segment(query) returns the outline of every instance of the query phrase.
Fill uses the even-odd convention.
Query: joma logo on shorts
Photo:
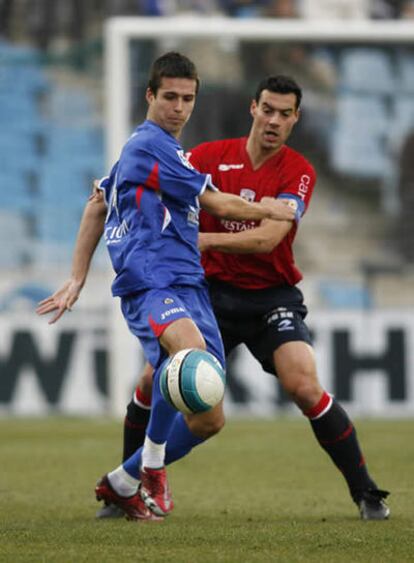
[[[185,309],[182,307],[176,307],[169,310],[168,310],[161,314],[161,320],[165,320],[168,317],[176,313],[183,312],[185,312]]]

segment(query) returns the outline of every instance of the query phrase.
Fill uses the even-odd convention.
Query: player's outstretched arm
[[[49,324],[52,324],[59,320],[66,310],[70,311],[73,305],[77,300],[80,294],[83,285],[74,279],[71,278],[63,284],[63,286],[52,295],[48,297],[39,303],[36,309],[36,313],[39,315],[44,315],[56,311],[55,315],[49,320]]]
[[[199,198],[201,207],[211,214],[223,219],[246,220],[256,220],[269,219],[285,221],[293,221],[295,218],[295,212],[286,201],[267,197],[263,198],[261,202],[251,203],[238,196],[208,189]]]
[[[213,250],[226,253],[239,254],[266,253],[270,253],[281,242],[292,227],[292,223],[288,221],[278,221],[264,220],[258,227],[241,231],[236,233],[230,232],[199,232],[198,246],[201,252],[208,250]]]
[[[95,181],[93,193],[89,199],[84,211],[81,221],[74,250],[72,262],[72,273],[70,278],[56,292],[39,303],[36,309],[37,315],[44,315],[52,312],[56,312],[49,321],[49,324],[53,324],[60,319],[66,310],[70,311],[72,307],[77,300],[86,281],[91,261],[98,243],[103,233],[106,211],[106,207],[102,192],[97,189]]]

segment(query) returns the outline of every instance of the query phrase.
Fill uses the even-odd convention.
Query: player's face
[[[183,78],[173,78],[163,77],[160,85],[155,96],[150,89],[147,89],[146,96],[148,107],[147,118],[153,121],[176,138],[178,138],[184,126],[190,117],[194,107],[196,98],[196,81],[191,79]]]
[[[251,105],[251,114],[253,118],[253,123],[250,135],[261,149],[267,152],[277,151],[286,141],[299,118],[299,110],[296,109],[296,97],[294,93],[283,94],[272,92],[268,90],[263,90],[258,102],[254,99]]]

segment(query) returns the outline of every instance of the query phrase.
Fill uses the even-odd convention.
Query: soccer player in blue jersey
[[[220,429],[214,409],[206,413],[185,416],[173,409],[162,397],[157,384],[161,366],[166,358],[185,348],[207,349],[225,366],[223,346],[215,318],[212,311],[198,249],[198,217],[200,206],[216,217],[258,221],[265,219],[294,221],[295,211],[283,201],[267,197],[257,203],[250,203],[238,196],[221,193],[213,186],[210,175],[197,172],[186,159],[177,140],[194,107],[199,84],[196,68],[188,58],[172,51],[157,59],[153,65],[146,93],[148,108],[146,121],[138,127],[127,142],[109,177],[100,182],[85,209],[75,250],[72,278],[61,290],[39,304],[38,313],[43,314],[58,310],[50,322],[55,322],[76,300],[85,281],[92,254],[103,231],[116,276],[112,286],[113,295],[121,298],[122,311],[131,332],[139,338],[147,359],[155,369],[150,418],[143,447],[116,469],[103,477],[95,488],[97,499],[119,506],[130,519],[152,520],[165,516],[173,507],[166,476],[165,464],[181,457]]]

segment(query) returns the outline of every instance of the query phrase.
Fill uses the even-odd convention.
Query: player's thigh
[[[122,311],[132,333],[138,337],[144,350],[144,354],[151,365],[156,369],[167,356],[183,348],[205,348],[205,340],[200,329],[192,318],[197,318],[192,309],[193,303],[197,298],[191,299],[191,291],[180,294],[180,288],[166,288],[162,289],[150,290],[122,298],[121,303]]]
[[[179,295],[197,326],[205,341],[207,351],[214,355],[225,369],[225,360],[223,344],[216,318],[213,312],[207,287],[202,287],[186,287],[180,288]]]
[[[160,289],[143,291],[133,295],[122,297],[121,302],[122,312],[131,332],[138,338],[144,351],[144,355],[150,364],[157,369],[168,353],[163,345],[170,346],[172,338],[166,338],[162,345],[161,340],[166,330],[176,322],[183,320],[187,320],[185,334],[192,334],[191,342],[202,346],[203,342],[191,318],[191,312],[187,310],[186,304],[182,302],[173,288]]]
[[[197,436],[205,439],[210,437],[219,432],[225,423],[225,417],[223,407],[223,400],[218,405],[206,412],[186,415],[186,422],[191,432]]]
[[[285,307],[282,311],[271,312],[271,314],[264,315],[257,319],[249,320],[246,324],[247,328],[251,327],[250,334],[245,342],[247,346],[256,359],[260,362],[264,370],[274,374],[279,375],[278,371],[275,369],[274,352],[287,343],[296,342],[311,344],[311,335],[302,315],[299,311]]]
[[[246,327],[245,323],[239,320],[230,319],[215,312],[215,314],[221,335],[225,352],[225,356],[228,357],[232,350],[242,343],[246,341],[248,335],[252,330],[250,326]]]
[[[176,320],[166,328],[160,337],[160,345],[167,351],[168,355],[172,355],[183,349],[190,348],[206,349],[206,344],[202,334],[198,327],[192,319],[188,318],[182,318]]]

